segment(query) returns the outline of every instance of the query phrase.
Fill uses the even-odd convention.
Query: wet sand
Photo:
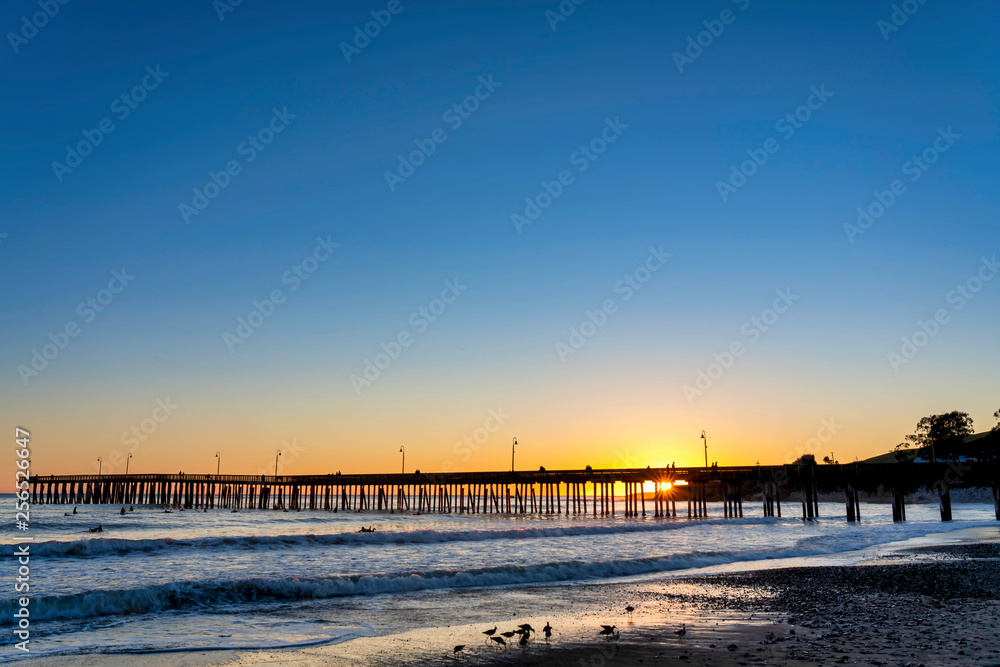
[[[426,627],[323,646],[285,650],[65,657],[35,661],[43,665],[224,665],[451,665],[455,664],[588,666],[681,664],[690,665],[1000,665],[1000,544],[994,542],[923,548],[866,561],[856,565],[773,569],[644,582],[531,588],[491,592],[484,598],[481,590],[454,591],[448,599],[454,607],[441,611],[459,624]],[[514,630],[520,623],[530,623],[539,633],[521,648],[513,635],[506,650],[489,641],[481,632],[497,624],[500,632]],[[601,625],[617,625],[618,639],[607,639],[598,635]],[[540,633],[547,621],[556,629],[548,642]],[[624,609],[630,604],[636,608],[630,620]],[[686,631],[682,637],[674,633],[684,623]],[[457,644],[466,645],[460,654],[452,652]]]

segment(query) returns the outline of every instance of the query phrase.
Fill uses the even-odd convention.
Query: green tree
[[[798,465],[817,465],[815,455],[811,454],[804,454],[794,461],[793,464]]]
[[[965,453],[964,445],[966,437],[973,434],[973,422],[967,413],[954,411],[947,413],[925,417],[919,421],[914,434],[907,435],[904,442],[897,446],[897,460],[904,460],[910,457],[909,450],[916,449],[917,455],[935,462],[939,460],[958,460],[959,456]]]

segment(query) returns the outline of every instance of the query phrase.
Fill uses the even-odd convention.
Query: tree
[[[911,449],[916,448],[917,455],[936,463],[938,459],[956,461],[965,451],[964,445],[966,437],[973,434],[973,422],[967,413],[954,411],[947,413],[925,417],[919,421],[914,434],[907,435],[904,442],[897,446],[897,461],[909,458]]]
[[[985,433],[978,437],[972,438],[970,450],[967,455],[975,456],[978,461],[1000,461],[1000,409],[992,415],[999,421],[990,431]]]
[[[815,455],[811,454],[804,454],[797,459],[792,463],[795,465],[817,465]]]
[[[826,464],[837,464],[840,463],[829,456],[824,456],[822,460]]]

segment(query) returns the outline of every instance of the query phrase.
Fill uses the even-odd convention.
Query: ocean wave
[[[516,529],[451,531],[423,530],[370,533],[299,534],[287,535],[141,539],[96,538],[71,541],[47,541],[33,546],[33,553],[43,557],[82,558],[156,551],[178,548],[215,549],[284,549],[311,546],[358,546],[396,544],[436,544],[450,542],[475,542],[495,540],[520,540],[559,537],[615,535],[620,534],[669,531],[689,527],[691,523],[665,522],[590,526],[538,527]],[[775,519],[744,519],[739,523],[773,523]],[[701,520],[698,525],[721,523],[732,525],[732,520]]]
[[[736,563],[825,555],[840,553],[941,531],[939,526],[932,524],[895,524],[890,530],[840,531],[805,537],[793,545],[762,549],[757,548],[709,550],[644,557],[589,561],[573,560],[521,565],[309,577],[190,580],[118,590],[94,590],[71,594],[40,596],[33,599],[32,620],[67,620],[101,616],[169,611],[193,612],[223,606],[401,593],[454,588],[485,588],[518,585],[577,582],[647,575]],[[583,531],[586,527],[508,531],[476,531],[490,534],[532,531]],[[13,614],[14,600],[2,600],[0,604],[0,615]],[[589,530],[620,530],[629,526],[592,526]],[[655,524],[645,529],[668,530],[670,524]],[[414,531],[410,535],[431,533],[435,531]]]
[[[40,597],[33,600],[33,620],[66,620],[97,616],[171,611],[198,611],[207,607],[357,596],[406,593],[436,589],[492,587],[533,584],[559,583],[627,577],[750,561],[809,556],[831,553],[831,548],[797,546],[767,550],[711,552],[694,552],[661,556],[586,562],[575,560],[527,565],[494,566],[462,570],[437,570],[278,579],[256,578],[225,580],[185,581],[120,590],[97,590],[74,594]],[[0,615],[13,613],[13,602],[0,601]],[[849,547],[863,547],[869,540],[861,540]],[[838,551],[848,546],[841,542]]]
[[[460,570],[444,570],[279,579],[255,578],[224,580],[183,581],[121,590],[96,590],[73,594],[37,597],[33,601],[32,620],[66,620],[97,616],[159,612],[174,610],[195,611],[208,607],[274,601],[278,602],[393,593],[405,593],[436,589],[505,586],[518,584],[551,583],[627,576],[731,562],[737,555],[717,553],[697,553],[683,555],[590,562],[572,561],[516,566],[500,566]],[[0,601],[0,615],[13,613],[13,601]]]

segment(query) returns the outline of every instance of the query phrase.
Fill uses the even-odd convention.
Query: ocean
[[[49,654],[84,654],[97,650],[130,653],[188,650],[275,648],[349,641],[363,636],[471,621],[478,611],[485,614],[493,597],[514,587],[555,584],[568,590],[583,583],[640,580],[780,564],[810,563],[818,557],[846,562],[891,544],[966,529],[997,526],[991,504],[955,504],[953,522],[940,523],[937,505],[907,505],[907,522],[893,524],[889,505],[862,504],[862,522],[847,523],[842,503],[820,503],[820,519],[804,523],[795,502],[784,505],[785,518],[764,518],[758,503],[744,502],[745,519],[724,519],[721,504],[709,504],[708,519],[625,517],[622,503],[615,518],[547,516],[448,515],[400,513],[244,510],[171,510],[156,506],[137,506],[123,517],[118,506],[80,505],[75,516],[70,505],[47,505],[31,507],[30,585],[31,655],[12,649],[17,637],[5,631],[0,661],[16,661]],[[0,601],[3,616],[11,619],[17,603],[10,594]],[[4,573],[12,589],[19,563],[8,557]],[[375,533],[358,533],[361,526],[376,528]],[[2,499],[6,507],[13,507],[12,496]],[[88,532],[101,524],[103,533]]]

